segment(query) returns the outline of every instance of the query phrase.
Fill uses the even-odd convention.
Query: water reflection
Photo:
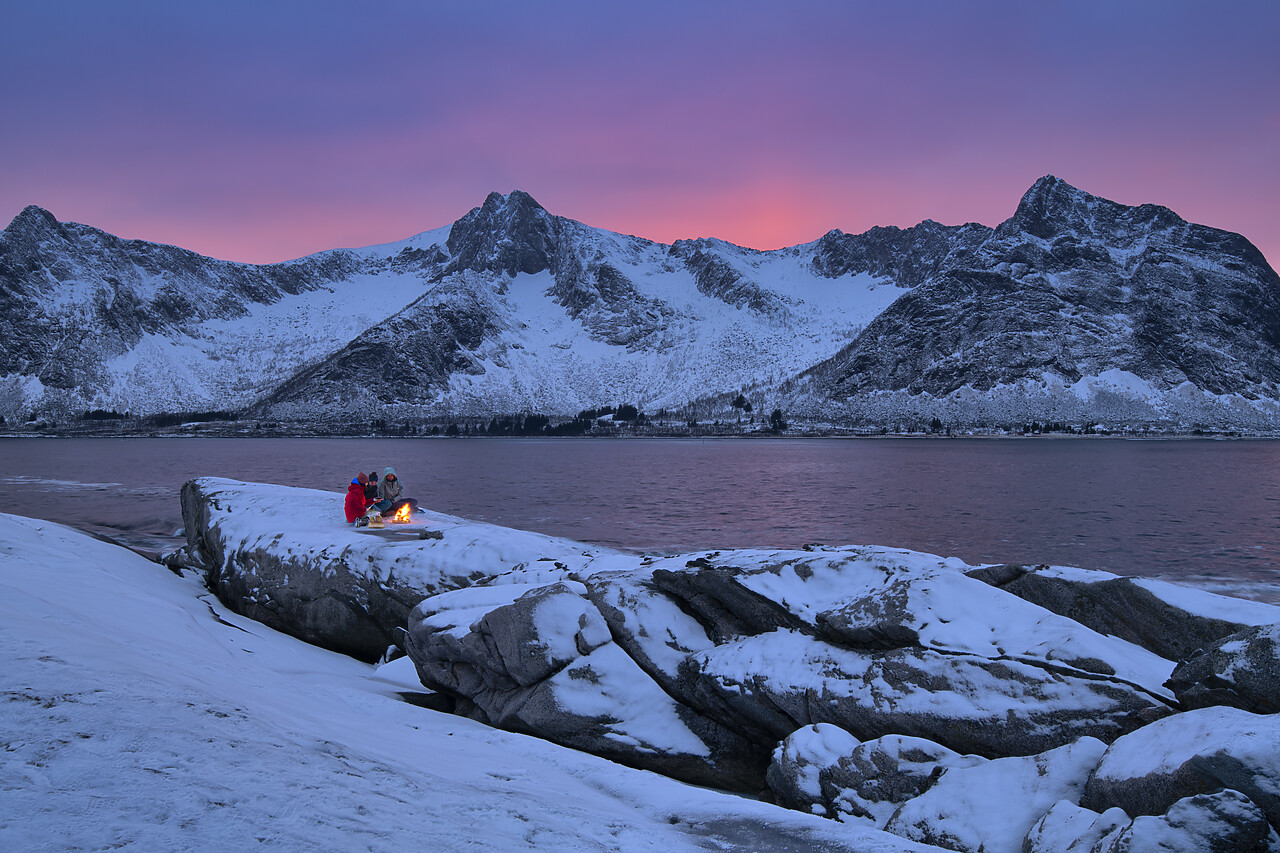
[[[968,562],[1015,562],[1075,565],[1127,574],[1180,578],[1202,585],[1248,584],[1262,597],[1280,601],[1280,492],[1277,488],[1280,442],[1068,440],[391,440],[255,439],[43,440],[0,440],[0,510],[137,536],[170,536],[181,524],[177,489],[189,477],[210,475],[341,491],[356,471],[394,465],[409,493],[442,512],[618,547],[664,552],[733,547],[795,547],[810,543],[890,545],[961,557]]]

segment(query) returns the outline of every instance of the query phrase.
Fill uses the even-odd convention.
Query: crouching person
[[[372,502],[366,498],[365,488],[368,483],[368,477],[361,471],[351,482],[348,488],[344,506],[346,519],[349,524],[353,524],[364,515]]]

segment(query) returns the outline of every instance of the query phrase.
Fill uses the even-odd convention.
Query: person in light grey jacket
[[[378,498],[377,505],[382,517],[390,517],[396,514],[404,504],[408,504],[412,511],[418,511],[418,503],[416,499],[402,497],[403,487],[393,467],[388,466],[384,470],[382,478],[378,482]]]

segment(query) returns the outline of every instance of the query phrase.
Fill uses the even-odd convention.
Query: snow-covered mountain
[[[707,239],[661,244],[597,229],[547,212],[527,193],[494,194],[452,225],[384,246],[327,252],[287,263],[259,266],[213,260],[171,247],[126,240],[28,208],[0,235],[0,414],[7,418],[99,408],[136,412],[246,408],[275,418],[312,420],[378,411],[393,417],[541,412],[554,415],[620,402],[675,412],[700,400],[703,413],[742,389],[754,403],[816,418],[887,424],[937,416],[950,423],[1006,419],[1163,421],[1270,428],[1280,425],[1280,281],[1259,252],[1241,236],[1187,223],[1165,208],[1119,206],[1046,176],[1029,189],[1013,217],[996,228],[922,223],[909,229],[877,228],[857,236],[833,231],[813,243],[765,252]]]

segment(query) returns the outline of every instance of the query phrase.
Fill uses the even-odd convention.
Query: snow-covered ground
[[[401,701],[400,692],[422,690],[404,661],[376,668],[301,643],[227,611],[192,575],[180,577],[125,550],[53,523],[0,514],[0,763],[0,850],[241,850],[260,844],[276,850],[748,850],[897,851],[933,849],[879,832],[839,824],[764,803],[691,786]]]

